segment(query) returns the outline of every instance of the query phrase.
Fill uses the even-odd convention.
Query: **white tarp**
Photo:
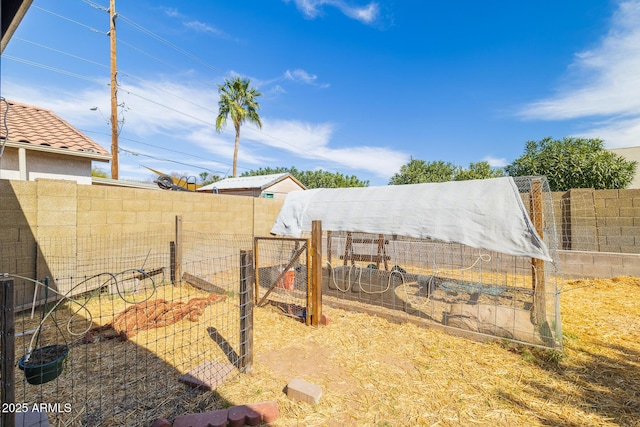
[[[461,243],[469,246],[512,255],[529,257],[552,261],[548,249],[531,223],[515,183],[510,176],[494,179],[356,188],[326,189],[314,189],[289,193],[271,231],[275,235],[299,237],[302,232],[311,231],[312,220],[321,220],[323,230],[360,232],[435,239],[440,241]]]

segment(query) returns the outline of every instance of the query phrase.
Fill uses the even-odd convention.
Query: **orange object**
[[[284,275],[282,279],[279,281],[278,286],[287,290],[293,290],[295,287],[295,272],[293,269],[289,269]]]

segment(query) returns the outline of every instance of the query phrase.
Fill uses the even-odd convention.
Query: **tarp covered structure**
[[[361,232],[433,239],[445,242],[464,244],[471,247],[507,254],[553,261],[546,246],[530,220],[516,184],[510,176],[493,179],[356,188],[324,189],[314,189],[289,193],[271,230],[271,234],[296,237],[311,230],[312,221],[321,220],[323,230]]]

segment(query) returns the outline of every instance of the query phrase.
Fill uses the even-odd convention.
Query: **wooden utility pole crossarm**
[[[117,180],[119,167],[118,160],[118,120],[117,109],[118,105],[117,100],[117,81],[116,52],[116,28],[115,21],[117,17],[115,10],[115,0],[110,0],[110,6],[109,10],[110,18],[110,29],[109,33],[110,39],[110,57],[111,79],[110,85],[111,89],[111,136],[112,140],[111,151],[112,155],[111,166],[111,178]]]

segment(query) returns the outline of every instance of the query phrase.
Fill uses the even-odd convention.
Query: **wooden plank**
[[[351,239],[352,243],[371,244],[375,243],[376,244],[382,244],[387,245],[389,244],[389,240],[380,238],[379,239],[361,238],[353,238]]]
[[[314,327],[319,325],[322,317],[322,270],[323,266],[322,257],[322,228],[321,221],[313,220],[312,225],[311,255],[312,259],[312,300],[311,302],[312,306],[311,323]]]
[[[182,280],[194,287],[205,291],[223,295],[227,292],[222,288],[214,284],[187,272],[184,272],[182,276]]]
[[[163,273],[165,268],[161,267],[149,271],[139,270],[139,272],[133,275],[134,280],[135,279],[141,280]]]
[[[344,261],[343,265],[347,265],[348,260],[351,259],[353,265],[354,261],[350,258],[350,252],[352,253],[353,252],[352,245],[352,234],[351,232],[347,232],[347,240],[346,240],[344,256],[339,257],[344,260]]]
[[[534,307],[533,319],[543,340],[547,340],[552,339],[551,332],[547,319],[546,308],[546,302],[545,265],[543,260],[532,258],[532,284],[534,292],[534,300],[533,309]],[[531,183],[530,204],[531,217],[533,225],[542,240],[544,237],[544,227],[542,181],[540,178],[534,178]]]
[[[347,256],[347,260],[358,261],[382,262],[389,259],[390,261],[391,257],[387,255],[380,255],[360,254],[352,254]],[[342,256],[341,254],[340,259],[345,259],[343,254]]]
[[[307,252],[306,267],[307,294],[306,307],[306,313],[304,321],[307,326],[311,325],[311,319],[313,312],[313,302],[312,298],[314,293],[313,280],[314,280],[312,275],[313,271],[312,266],[313,261],[312,250],[313,248],[311,240],[308,240],[307,246],[310,248]]]
[[[230,364],[226,364],[216,361],[209,361],[207,360],[190,371],[182,375],[177,380],[193,388],[209,391],[214,390],[228,378],[236,367]]]

